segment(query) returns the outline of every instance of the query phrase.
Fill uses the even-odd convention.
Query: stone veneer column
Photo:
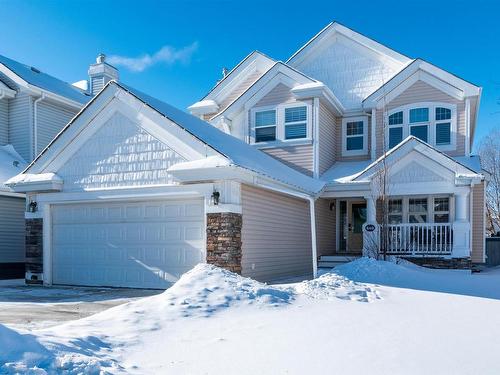
[[[30,218],[25,220],[26,230],[25,240],[26,262],[26,283],[31,284],[42,284],[43,282],[41,275],[43,274],[43,218]]]
[[[226,212],[219,212],[215,213],[207,213],[207,220],[206,235],[207,233],[206,259],[207,263],[215,265],[237,273],[241,274],[242,243],[241,239],[242,221],[242,216],[240,213]]]

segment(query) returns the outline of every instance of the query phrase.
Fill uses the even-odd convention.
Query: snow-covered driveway
[[[1,280],[0,285],[0,324],[4,324],[12,328],[29,329],[36,329],[45,328],[86,317],[124,303],[143,297],[161,293],[161,291],[132,289],[93,288],[75,287],[55,287],[25,286],[23,280]]]
[[[28,332],[10,329],[0,325],[0,373],[133,374],[428,374],[500,374],[497,352],[500,344],[500,270],[474,275],[451,271],[437,271],[361,258],[349,264],[343,265],[313,281],[283,285],[266,285],[208,265],[200,265],[183,276],[173,287],[161,294],[137,300],[80,320],[45,329]]]

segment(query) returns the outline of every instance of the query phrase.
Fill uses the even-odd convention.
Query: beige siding
[[[335,140],[335,129],[337,125],[335,116],[333,114],[324,104],[320,103],[319,108],[319,137],[318,141],[319,153],[319,174],[321,175],[333,165],[335,161],[335,153],[336,149]]]
[[[219,112],[221,112],[225,109],[251,86],[261,77],[263,73],[258,71],[251,74],[242,82],[231,91],[230,94],[219,103]]]
[[[336,245],[336,215],[335,206],[329,207],[335,200],[322,199],[318,199],[315,204],[316,227],[317,245],[317,250],[318,256],[323,255],[332,255],[335,253]]]
[[[262,151],[289,166],[299,171],[308,175],[312,175],[313,171],[313,147],[310,143],[309,145],[301,145],[284,147],[270,148],[262,149]]]
[[[336,155],[335,157],[337,161],[352,161],[367,160],[371,158],[371,120],[368,116],[367,142],[367,151],[366,155],[352,156],[342,156],[342,137],[344,136],[342,133],[342,118],[337,116],[336,120],[336,124],[335,145]]]
[[[281,104],[295,101],[294,97],[291,91],[290,87],[287,86],[281,83],[279,83],[256,104],[255,107],[272,106]]]
[[[442,102],[457,105],[457,147],[455,151],[443,151],[452,156],[457,156],[464,155],[465,151],[465,102],[456,99],[433,87],[422,81],[418,81],[386,105],[386,111],[402,106],[414,103],[423,102]],[[383,110],[377,110],[376,148],[377,152],[377,157],[381,155],[383,151]]]
[[[475,185],[472,189],[472,247],[471,258],[473,263],[484,263],[484,252],[485,230],[484,224],[485,216],[485,205],[484,180],[481,184]]]
[[[312,258],[309,205],[307,201],[245,185],[242,185],[242,214],[243,219],[242,232],[242,275],[254,278],[260,281],[269,281],[283,277],[303,275],[312,273]]]

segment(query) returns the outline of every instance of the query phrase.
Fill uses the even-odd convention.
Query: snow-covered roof
[[[68,83],[42,72],[35,68],[18,62],[4,56],[0,55],[0,63],[9,69],[27,83],[70,100],[83,104],[87,103],[91,98],[90,96],[84,93],[79,89]]]
[[[478,155],[473,155],[469,156],[461,156],[453,157],[457,162],[477,173],[482,173],[483,171],[481,164],[480,156]]]
[[[328,183],[341,183],[350,182],[353,178],[367,167],[371,162],[371,160],[362,160],[360,161],[341,161],[337,162],[321,176],[321,180],[322,180]]]
[[[12,145],[5,145],[0,147],[0,191],[11,191],[4,183],[12,177],[18,174],[23,171],[27,164],[21,156],[17,153]]]
[[[114,84],[128,92],[158,112],[172,121],[185,130],[229,159],[235,165],[252,171],[285,184],[290,185],[310,193],[317,193],[323,188],[324,182],[309,177],[287,166],[261,151],[242,141],[217,129],[206,122],[198,118],[129,86],[122,83],[112,81],[107,85]]]

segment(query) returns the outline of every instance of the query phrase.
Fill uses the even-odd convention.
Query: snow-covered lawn
[[[200,374],[464,374],[499,374],[500,366],[497,355],[500,344],[500,270],[473,275],[455,271],[438,271],[365,259],[361,259],[339,267],[315,280],[285,285],[267,285],[206,265],[199,265],[164,293],[115,307],[87,318],[42,330],[27,332],[16,331],[0,325],[0,373],[65,373]]]

